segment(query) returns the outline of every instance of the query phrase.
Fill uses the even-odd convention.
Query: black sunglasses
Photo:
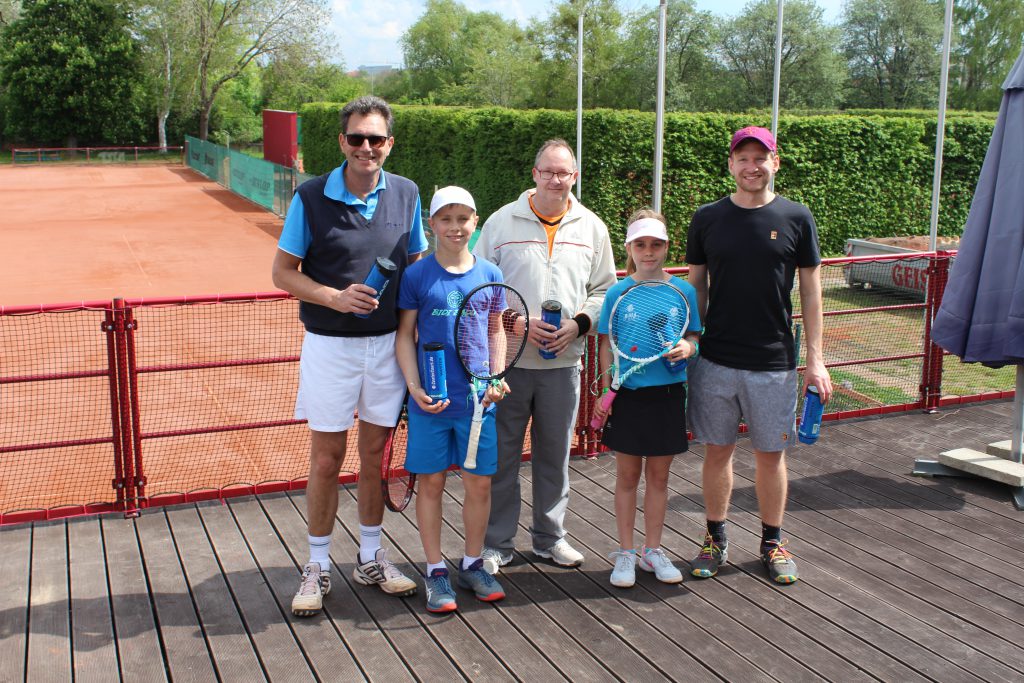
[[[364,142],[368,142],[370,147],[375,149],[383,146],[388,139],[388,136],[378,135],[350,134],[344,134],[343,136],[348,145],[357,148],[362,147]]]

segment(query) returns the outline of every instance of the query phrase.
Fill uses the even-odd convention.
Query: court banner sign
[[[275,164],[264,160],[254,158],[242,153],[230,150],[230,190],[270,210],[274,210]]]

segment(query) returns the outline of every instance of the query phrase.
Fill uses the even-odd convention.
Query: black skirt
[[[686,400],[686,383],[679,383],[635,389],[620,389],[612,405],[612,412],[604,427],[601,441],[606,447],[619,453],[637,456],[667,456],[685,452],[688,448],[685,412]]]

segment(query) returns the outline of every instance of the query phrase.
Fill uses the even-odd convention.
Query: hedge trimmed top
[[[847,238],[928,234],[936,122],[919,111],[900,115],[785,116],[780,119],[778,140],[781,163],[775,191],[810,207],[818,224],[822,251],[832,256],[841,253]],[[482,109],[424,106],[395,106],[394,148],[387,169],[416,181],[427,202],[434,187],[456,184],[472,191],[482,219],[532,185],[530,171],[536,151],[544,140],[560,136],[575,145],[575,111]],[[608,223],[619,262],[623,262],[624,221],[634,209],[652,204],[654,113],[592,109],[583,114],[582,201]],[[669,113],[665,118],[662,210],[670,225],[670,262],[682,262],[689,219],[697,207],[732,192],[734,185],[727,168],[727,149],[732,132],[746,125],[770,125],[768,114]],[[994,117],[985,115],[953,116],[947,119],[940,212],[939,235],[960,235],[994,126]],[[307,172],[323,174],[343,161],[337,142],[339,103],[313,103],[302,106],[304,163]]]

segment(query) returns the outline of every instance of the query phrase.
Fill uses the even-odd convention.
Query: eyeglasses
[[[350,134],[344,134],[343,137],[348,145],[357,148],[362,147],[364,142],[368,142],[370,147],[375,149],[383,146],[388,139],[388,136],[378,135]]]
[[[535,169],[543,180],[549,181],[553,178],[557,178],[561,182],[567,181],[574,175],[575,171],[564,172],[560,172],[545,170],[541,170],[535,168]]]

